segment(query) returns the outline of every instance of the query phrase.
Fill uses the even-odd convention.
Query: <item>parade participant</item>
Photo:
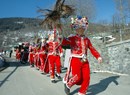
[[[19,61],[20,61],[21,53],[19,48],[16,48],[16,60]]]
[[[50,31],[50,32],[47,43],[48,51],[48,55],[49,69],[51,81],[52,83],[56,83],[55,78],[55,74],[57,78],[61,80],[61,75],[60,77],[61,69],[61,64],[60,57],[62,56],[63,52],[63,51],[60,45],[59,41],[57,37],[56,30],[52,31]],[[56,75],[55,72],[55,68],[56,70]]]
[[[70,65],[63,80],[65,88],[65,93],[68,95],[70,95],[70,89],[73,85],[77,84],[75,85],[79,85],[81,86],[78,92],[78,95],[86,95],[86,92],[89,86],[90,78],[90,70],[89,63],[87,59],[87,53],[88,49],[90,50],[92,54],[98,61],[100,64],[102,61],[102,59],[100,55],[97,51],[93,46],[89,38],[84,35],[84,31],[87,29],[88,25],[88,21],[87,17],[76,16],[78,17],[74,18],[71,18],[72,22],[71,28],[72,27],[74,30],[75,28],[76,34],[72,36],[70,36],[66,39],[63,39],[62,45],[64,46],[66,45],[70,45],[71,49]],[[70,74],[71,72],[72,76],[70,78]]]
[[[21,49],[21,62],[22,64],[26,64],[28,60],[29,50],[29,42],[23,42]]]
[[[34,41],[31,45],[30,43],[29,49],[29,53],[28,62],[30,63],[30,67],[33,67],[34,65],[34,50],[35,52],[34,48],[35,44]]]
[[[36,44],[35,51],[35,57],[34,55],[35,61],[35,67],[38,71],[39,70],[41,65],[39,55],[40,50],[41,46],[41,43],[40,42]]]
[[[47,58],[47,52],[46,43],[46,39],[45,38],[40,41],[42,41],[41,48],[39,54],[39,56],[41,64],[40,69],[43,74],[49,73],[49,66]]]
[[[19,61],[21,60],[21,53],[22,47],[22,43],[19,43],[19,45],[16,49],[16,60]]]
[[[34,53],[34,66],[38,71],[40,68],[40,61],[39,54],[41,45],[40,47],[41,43],[40,45],[40,38],[36,38],[35,40],[35,44],[33,49]]]
[[[54,36],[56,32],[55,33],[56,28],[57,30],[59,29],[61,33],[62,31],[62,23],[61,25],[62,20],[60,19],[65,18],[67,18],[74,13],[74,9],[70,6],[66,4],[65,5],[65,0],[57,0],[54,6],[54,9],[50,10],[51,9],[39,9],[38,12],[41,12],[43,14],[45,10],[44,19],[41,23],[40,25],[44,28],[48,30],[48,29],[53,31],[54,33],[49,37],[50,41],[48,43],[49,48],[48,51],[48,59],[50,67],[50,73],[52,82],[55,82],[54,76],[55,62],[56,64],[57,74],[56,76],[61,79],[60,75],[59,75],[61,71],[60,68],[61,67],[60,58],[58,50],[60,50],[62,53],[62,49],[59,42],[61,41],[55,41],[58,39]]]

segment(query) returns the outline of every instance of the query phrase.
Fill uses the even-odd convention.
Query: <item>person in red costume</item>
[[[36,69],[39,70],[40,70],[41,65],[40,60],[39,54],[40,52],[40,46],[41,48],[40,43],[38,43],[36,49],[35,58],[36,56]]]
[[[49,65],[47,59],[47,53],[46,40],[44,37],[41,41],[42,43],[41,44],[41,48],[39,54],[40,61],[41,63],[40,70],[42,73],[43,74],[49,73]]]
[[[59,79],[61,80],[61,75],[60,77],[61,69],[61,64],[60,57],[62,56],[63,52],[61,45],[60,47],[59,39],[56,37],[58,37],[55,30],[54,31],[50,31],[50,32],[47,43],[48,51],[48,55],[49,69],[51,81],[52,83],[56,83],[55,76]],[[56,75],[55,72],[55,66],[56,68]]]
[[[37,57],[36,56],[36,48],[37,48],[35,43],[33,50],[34,52],[34,67],[36,68]]]
[[[17,61],[19,61],[20,63],[21,57],[22,45],[22,43],[19,43],[19,45],[16,49],[16,57]]]
[[[40,38],[38,38],[34,49],[35,54],[34,57],[34,65],[37,70],[39,70],[41,65],[39,55],[41,45],[40,42]]]
[[[29,53],[28,62],[30,63],[30,67],[33,67],[34,65],[34,58],[35,52],[34,48],[36,47],[34,47],[35,45],[34,41],[31,45],[30,43],[29,49]]]
[[[19,61],[20,61],[21,53],[19,48],[17,48],[16,51],[16,60]]]
[[[63,39],[62,44],[64,46],[68,45],[72,48],[71,49],[70,66],[69,67],[64,78],[63,79],[65,89],[64,89],[66,94],[69,95],[70,95],[70,89],[73,85],[77,84],[75,85],[79,85],[81,86],[78,92],[78,95],[86,95],[87,90],[89,86],[90,80],[90,70],[89,63],[87,59],[87,53],[88,49],[90,50],[92,54],[98,61],[100,64],[102,61],[102,59],[99,53],[98,52],[93,46],[89,38],[84,35],[84,31],[87,29],[88,25],[88,21],[87,17],[76,16],[78,17],[74,18],[71,18],[72,22],[72,25],[71,25],[74,30],[75,28],[76,34],[74,35],[72,35],[67,38],[68,39]],[[70,71],[72,75],[70,78]]]

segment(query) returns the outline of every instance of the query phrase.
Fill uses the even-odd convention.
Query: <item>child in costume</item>
[[[29,48],[29,52],[28,61],[30,65],[30,67],[33,67],[34,65],[34,58],[35,52],[34,54],[35,49],[34,45],[35,47],[35,43],[34,42],[30,44]]]
[[[70,45],[71,49],[71,51],[70,64],[65,76],[63,80],[65,89],[65,93],[68,95],[70,95],[70,89],[73,85],[77,84],[75,85],[79,85],[81,86],[78,92],[78,95],[86,95],[87,90],[89,86],[90,80],[90,70],[89,63],[87,59],[87,53],[88,49],[90,50],[92,54],[98,61],[100,64],[102,61],[102,59],[100,55],[97,51],[93,46],[89,38],[84,35],[84,31],[87,29],[88,25],[88,21],[87,17],[76,16],[78,17],[74,18],[71,18],[72,21],[70,22],[72,23],[71,26],[76,32],[76,35],[72,35],[67,38],[68,39],[63,39],[62,45],[65,46],[66,46]],[[70,78],[70,74],[71,72],[72,76]]]
[[[42,73],[43,74],[49,73],[49,66],[47,58],[47,53],[46,40],[44,37],[41,41],[41,48],[39,53],[40,63],[41,63],[40,70]]]
[[[51,81],[52,83],[56,83],[55,76],[59,79],[61,80],[61,75],[60,77],[61,69],[61,63],[60,58],[63,54],[63,51],[60,45],[59,40],[57,37],[56,30],[54,30],[50,31],[50,32],[47,43],[48,51],[48,57],[49,69]],[[55,68],[56,70],[56,75],[55,72]]]

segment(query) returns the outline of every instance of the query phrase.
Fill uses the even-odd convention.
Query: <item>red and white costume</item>
[[[35,53],[34,58],[34,67],[35,65],[36,69],[40,69],[41,64],[40,63],[39,53],[40,51],[40,46],[39,48],[37,44],[34,49]]]
[[[21,53],[18,47],[16,50],[16,58],[19,62],[21,57]]]
[[[42,43],[41,49],[39,53],[40,62],[41,64],[40,69],[42,72],[49,73],[49,65],[47,59],[47,52],[46,43]]]
[[[93,56],[97,59],[101,56],[100,55],[92,45],[89,39],[86,37],[85,36],[73,35],[73,36],[66,38],[68,39],[63,39],[62,45],[64,46],[69,45],[71,46],[71,52],[70,65],[69,70],[66,74],[65,78],[64,76],[64,81],[66,82],[66,86],[69,88],[71,88],[73,85],[78,84],[76,85],[81,85],[80,90],[79,88],[79,93],[83,93],[81,94],[86,95],[86,92],[89,86],[90,76],[90,69],[88,60],[87,60],[84,62],[81,61],[81,58],[82,60],[84,54],[87,55],[88,48],[90,50]],[[68,77],[70,72],[72,73],[72,77],[70,78]]]
[[[55,67],[56,65],[56,70],[57,74],[60,74],[61,72],[61,65],[60,56],[63,52],[62,48],[61,47],[59,42],[57,41],[49,41],[47,42],[48,50],[48,59],[49,65],[50,75],[51,79],[54,79],[55,73]]]
[[[31,66],[32,65],[34,64],[34,59],[35,51],[35,47],[32,45],[30,45],[29,48],[29,55],[28,60]]]

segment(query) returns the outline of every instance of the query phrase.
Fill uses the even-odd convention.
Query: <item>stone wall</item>
[[[108,52],[109,58],[109,62],[110,66],[109,70],[110,70],[121,73],[130,74],[130,40],[126,40],[128,41],[119,42],[114,44],[107,45]]]
[[[90,51],[88,51],[88,58],[90,65],[91,71],[101,71],[99,70],[106,71],[108,69],[109,65],[108,62],[109,64],[109,60],[108,51],[105,44],[103,43],[99,40],[97,40],[91,39],[91,42],[96,49],[101,55],[103,59],[103,63],[102,64],[98,64],[98,62],[92,55]]]
[[[92,57],[90,53],[89,53],[88,57],[90,64],[92,72],[93,71],[108,71],[115,72],[123,74],[130,74],[130,40],[119,42],[114,43],[107,45],[106,45],[99,41],[96,41],[92,40],[92,42],[95,48],[100,52],[102,57],[103,57],[103,63],[101,64],[96,64],[98,63],[96,59]]]

